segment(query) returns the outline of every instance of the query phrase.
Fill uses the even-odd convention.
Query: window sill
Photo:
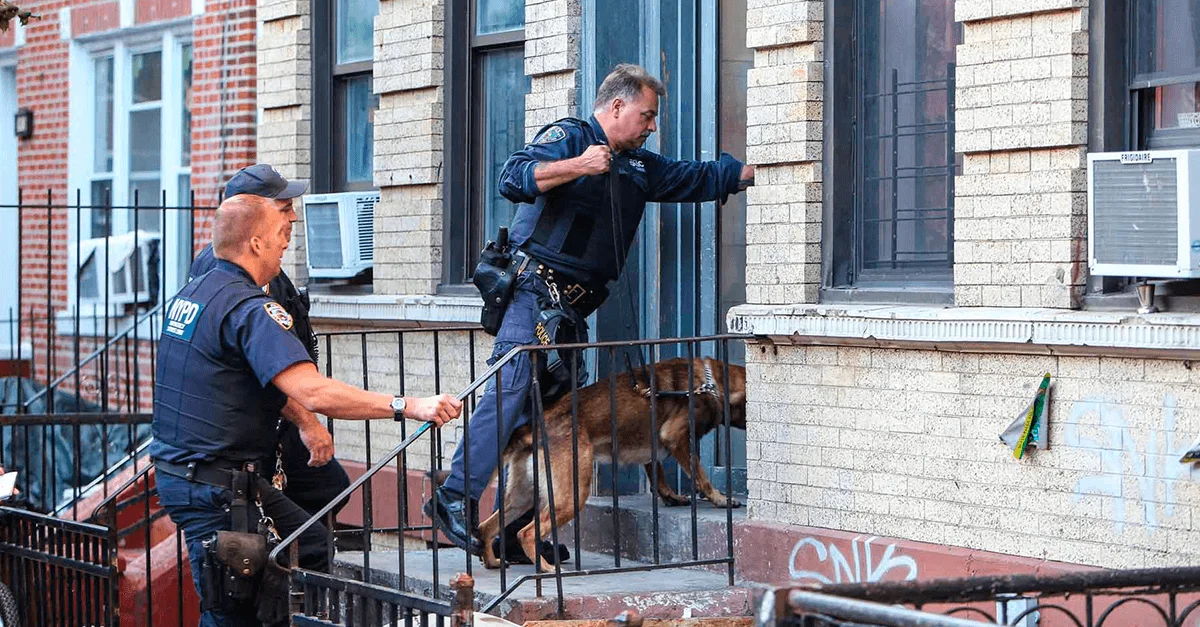
[[[58,336],[67,337],[75,337],[77,328],[79,337],[98,338],[110,338],[125,334],[131,339],[136,338],[140,340],[158,340],[157,334],[161,331],[162,318],[160,312],[147,316],[145,310],[139,310],[137,316],[142,318],[135,333],[131,328],[134,320],[134,315],[124,313],[110,316],[106,319],[102,314],[96,315],[90,310],[87,315],[80,315],[77,327],[75,315],[68,311],[60,311],[55,314],[55,331]]]
[[[1064,355],[1113,356],[1174,359],[1200,359],[1200,314],[1178,313],[1135,314],[1126,312],[1079,311],[1025,308],[949,308],[885,305],[740,305],[731,309],[727,319],[730,332],[749,334],[776,344],[849,346],[958,351]]]
[[[403,296],[373,295],[344,295],[312,294],[310,314],[314,320],[339,321],[399,322],[412,321],[447,323],[479,323],[482,300],[477,296],[425,295]]]

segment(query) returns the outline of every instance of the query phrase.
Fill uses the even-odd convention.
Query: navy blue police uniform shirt
[[[270,381],[293,364],[311,360],[307,350],[291,330],[292,318],[280,304],[267,297],[244,269],[226,260],[216,260],[213,269],[188,283],[169,304],[160,345],[155,387],[152,458],[177,463],[204,460],[254,461],[274,454],[277,418],[288,398]]]
[[[511,156],[504,165],[499,184],[500,194],[519,205],[509,232],[511,241],[543,262],[583,283],[601,283],[617,279],[639,226],[647,202],[688,202],[723,201],[737,191],[743,163],[723,152],[718,161],[676,161],[641,148],[614,154],[612,165],[617,175],[618,199],[616,210],[612,207],[610,174],[583,176],[543,193],[537,187],[534,170],[539,163],[558,161],[582,155],[590,145],[607,145],[607,138],[594,115],[587,121],[567,117],[543,128],[529,145]]]

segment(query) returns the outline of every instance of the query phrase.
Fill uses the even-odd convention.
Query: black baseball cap
[[[271,166],[266,164],[257,164],[240,169],[227,183],[225,189],[225,198],[240,194],[247,194],[282,200],[295,198],[304,194],[310,184],[305,180],[288,181]]]

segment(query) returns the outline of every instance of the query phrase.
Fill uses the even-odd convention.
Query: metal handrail
[[[111,506],[112,504],[121,494],[149,472],[153,465],[148,463],[132,477],[124,483],[121,487],[114,491],[106,498],[94,508],[92,513],[87,520],[96,520],[99,512]]]
[[[160,312],[163,307],[164,303],[160,302],[144,313],[140,319],[136,315],[133,325],[109,339],[104,345],[82,359],[69,370],[41,390],[37,392],[24,402],[22,409],[27,410],[33,402],[40,399],[78,373],[84,366],[89,364],[100,356],[108,352],[110,348],[120,341],[125,339],[152,316]],[[144,338],[152,340],[154,338]]]
[[[290,546],[306,531],[326,516],[339,503],[350,496],[357,489],[394,461],[394,459],[434,425],[427,422],[390,451],[384,458],[377,462],[295,531],[280,542],[270,553],[269,560],[272,565],[283,568],[278,559],[283,550]],[[721,335],[683,338],[662,338],[654,340],[632,340],[585,343],[555,344],[556,349],[574,349],[664,345],[669,344],[731,340],[744,340],[752,336],[740,334],[725,334]],[[521,345],[511,349],[464,389],[455,396],[460,401],[464,401],[491,378],[505,365],[522,353],[545,350],[546,347],[539,345]]]

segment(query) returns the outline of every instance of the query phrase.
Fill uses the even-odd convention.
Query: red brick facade
[[[25,208],[22,215],[20,291],[24,339],[34,345],[34,377],[45,382],[47,363],[55,363],[51,376],[68,370],[74,362],[74,337],[57,335],[51,340],[47,303],[55,314],[70,310],[68,247],[74,245],[69,228],[77,191],[68,187],[69,69],[69,41],[63,38],[59,22],[62,8],[69,6],[71,37],[120,30],[119,2],[82,0],[32,0],[21,4],[40,16],[25,28],[25,44],[17,49],[18,106],[34,112],[34,135],[18,144],[18,182]],[[198,207],[215,206],[218,188],[229,175],[255,160],[256,56],[256,4],[254,0],[207,0],[204,14],[192,16],[192,184]],[[134,19],[139,28],[156,22],[177,21],[191,16],[192,0],[135,0]],[[205,217],[197,219],[195,245],[197,249],[209,242],[210,212],[201,212]],[[0,51],[15,44],[12,29],[0,37]],[[150,364],[148,345],[141,347],[139,364]],[[147,407],[149,387],[144,387],[142,406]],[[84,340],[82,354],[89,352],[91,340]],[[122,384],[134,376],[131,372],[121,375]],[[149,382],[148,369],[138,376]],[[44,208],[48,201],[56,207],[48,211]],[[74,388],[73,381],[63,387]]]

